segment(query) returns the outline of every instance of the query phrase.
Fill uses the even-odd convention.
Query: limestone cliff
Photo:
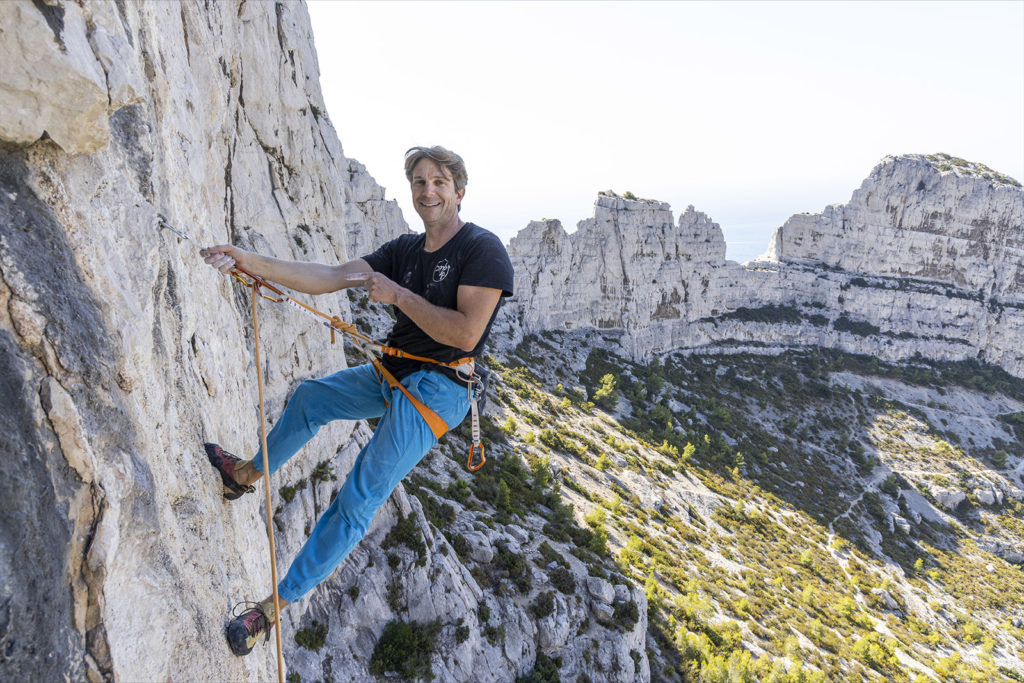
[[[1017,375],[1024,375],[1024,361],[1019,342],[1024,333],[1024,192],[1017,182],[984,167],[944,155],[910,155],[884,159],[845,205],[828,206],[822,213],[795,215],[775,232],[767,255],[744,266],[726,260],[722,230],[691,205],[674,225],[668,205],[602,193],[595,202],[594,217],[581,222],[570,236],[557,221],[533,222],[509,244],[517,273],[517,297],[505,314],[518,331],[597,329],[635,358],[681,348],[768,350],[814,345],[876,355],[892,360],[920,356],[952,360],[974,358],[996,364]]]
[[[231,606],[269,593],[270,572],[261,492],[228,504],[201,448],[208,439],[246,457],[254,451],[258,432],[256,373],[266,376],[267,414],[273,421],[296,382],[346,366],[342,345],[291,308],[259,302],[262,367],[256,368],[248,291],[202,264],[198,246],[230,242],[276,256],[336,264],[408,229],[399,211],[359,163],[346,158],[324,108],[307,10],[302,2],[0,2],[0,438],[7,468],[0,489],[0,669],[7,680],[270,680],[277,674],[273,645],[261,645],[246,659],[231,656],[222,633]],[[459,507],[445,536],[427,522],[422,501],[398,489],[343,569],[283,616],[286,669],[309,681],[345,672],[349,680],[374,680],[368,664],[387,622],[438,623],[437,648],[428,658],[442,680],[510,680],[531,670],[542,648],[572,672],[617,671],[617,680],[646,679],[644,591],[601,579],[581,583],[565,571],[587,573],[580,561],[565,569],[557,596],[545,571],[527,572],[524,557],[539,558],[544,537],[519,527],[486,525],[466,506]],[[328,427],[275,477],[272,501],[281,573],[341,483],[370,430],[363,423]],[[436,449],[423,466],[456,485],[458,466]],[[351,318],[350,296],[318,296],[316,306]],[[636,618],[623,631],[602,623],[627,602]],[[514,564],[528,593],[507,595],[507,566]],[[194,242],[158,227],[158,212]],[[406,543],[386,543],[401,519]],[[359,309],[369,321],[383,313]]]
[[[268,651],[244,661],[223,656],[223,616],[232,604],[270,586],[266,545],[259,501],[225,506],[199,449],[203,440],[216,440],[244,453],[253,447],[257,430],[252,334],[247,294],[202,264],[197,246],[231,241],[277,256],[335,261],[346,256],[344,221],[348,164],[323,109],[308,17],[304,5],[261,3],[14,3],[0,3],[4,66],[0,94],[3,146],[0,156],[0,341],[3,345],[3,449],[13,470],[4,479],[0,640],[5,674],[20,679],[204,679],[272,676],[274,656]],[[263,341],[269,413],[275,414],[295,381],[345,365],[322,333],[294,333],[286,311],[263,306]],[[187,242],[157,227],[157,211],[197,241]],[[344,312],[347,298],[334,296],[320,305]],[[333,428],[328,438],[342,444],[352,425]]]

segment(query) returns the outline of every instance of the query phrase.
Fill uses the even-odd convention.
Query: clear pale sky
[[[402,167],[404,150],[414,145],[442,144],[460,153],[467,162],[469,181],[461,215],[509,240],[531,220],[558,217],[569,232],[591,214],[595,195],[605,188],[669,202],[676,217],[690,203],[723,226],[730,260],[746,261],[765,251],[771,232],[793,214],[844,202],[886,154],[943,152],[982,163],[1024,182],[1024,2],[380,2],[309,1],[327,109],[347,156],[358,159],[399,204],[412,229],[423,230],[411,204]]]

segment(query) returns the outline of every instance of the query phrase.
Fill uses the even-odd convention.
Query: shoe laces
[[[237,619],[241,618],[246,630],[249,635],[257,635],[261,630],[266,632],[266,641],[269,641],[270,629],[272,625],[266,615],[260,603],[244,601],[236,605],[233,609],[233,617]],[[250,613],[254,613],[252,617],[246,618]]]

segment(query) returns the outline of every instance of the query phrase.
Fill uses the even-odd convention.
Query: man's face
[[[411,189],[414,207],[426,226],[434,225],[443,226],[456,219],[458,206],[465,192],[465,188],[456,192],[451,175],[428,157],[419,161],[414,168]]]

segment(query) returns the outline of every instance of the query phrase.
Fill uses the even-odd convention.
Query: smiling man
[[[468,178],[464,162],[457,154],[439,146],[411,148],[406,154],[405,168],[416,210],[422,220],[425,232],[404,235],[381,246],[373,253],[337,266],[282,260],[252,253],[228,244],[201,250],[207,263],[225,274],[237,265],[258,276],[313,295],[363,285],[372,301],[393,305],[396,319],[386,343],[406,356],[385,355],[382,366],[402,385],[393,387],[369,364],[349,368],[322,378],[304,381],[296,388],[267,438],[270,470],[274,472],[330,421],[380,418],[373,437],[360,452],[338,495],[314,528],[278,587],[281,606],[297,600],[332,573],[367,531],[375,513],[397,485],[437,441],[439,431],[456,427],[469,411],[470,399],[466,379],[488,336],[502,297],[512,295],[513,270],[504,246],[494,234],[462,219],[459,213]],[[204,445],[209,461],[219,472],[226,499],[233,500],[256,489],[251,485],[263,476],[261,457],[243,461],[212,442]],[[251,603],[227,625],[227,640],[235,655],[246,655],[277,621],[272,595],[259,603]],[[440,430],[428,423],[428,411],[444,422]]]

